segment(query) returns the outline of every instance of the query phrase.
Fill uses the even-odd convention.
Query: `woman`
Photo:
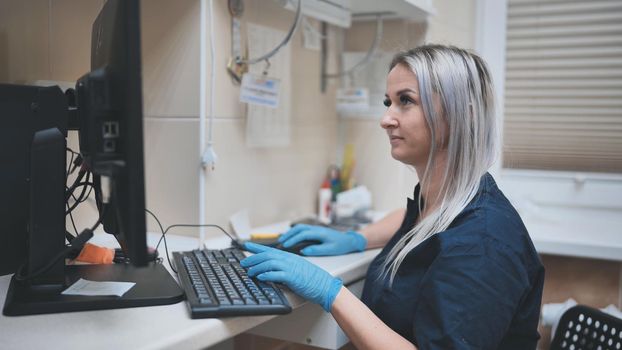
[[[478,56],[454,47],[428,45],[397,54],[393,60],[388,77],[385,103],[387,110],[380,123],[389,136],[392,157],[415,168],[420,182],[414,190],[414,200],[408,200],[406,210],[399,210],[358,232],[341,233],[327,228],[297,225],[280,238],[285,247],[300,241],[314,239],[323,243],[303,249],[305,255],[334,255],[380,247],[385,247],[369,267],[361,301],[349,292],[338,279],[299,256],[250,243],[247,248],[256,254],[242,261],[249,274],[263,280],[283,283],[302,296],[320,305],[333,316],[357,348],[394,349],[535,349],[539,337],[537,330],[543,284],[544,270],[520,217],[498,188],[487,170],[493,162],[496,149],[492,82],[485,64]]]

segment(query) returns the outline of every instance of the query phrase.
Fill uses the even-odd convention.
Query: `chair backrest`
[[[622,320],[596,309],[581,305],[576,305],[565,312],[559,321],[551,346],[550,350],[622,350]]]

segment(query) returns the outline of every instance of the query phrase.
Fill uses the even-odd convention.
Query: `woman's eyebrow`
[[[400,90],[395,93],[398,96],[409,92],[414,94],[418,96],[419,95],[417,91],[413,89],[407,88]],[[389,94],[385,93],[385,98],[390,99]]]
[[[407,88],[405,89],[403,89],[396,92],[397,95],[401,95],[407,92],[409,92],[413,93],[417,95],[419,95],[417,91],[413,89]]]

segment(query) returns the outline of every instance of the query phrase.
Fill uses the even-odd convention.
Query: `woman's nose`
[[[397,127],[398,123],[396,119],[392,116],[389,110],[387,110],[381,119],[380,124],[380,126],[384,129],[394,128]]]

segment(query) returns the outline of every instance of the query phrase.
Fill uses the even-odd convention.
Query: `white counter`
[[[185,302],[171,305],[109,310],[12,317],[0,316],[0,348],[5,349],[154,349],[202,349],[216,344],[264,323],[278,316],[233,317],[224,319],[191,319]],[[342,278],[346,284],[363,278],[370,262],[379,253],[379,249],[364,252],[334,257],[309,258],[314,262],[334,275]],[[168,241],[169,253],[173,250],[191,250],[198,247],[198,239],[189,237],[169,235]],[[0,298],[4,303],[11,275],[0,276]],[[285,289],[285,293],[294,309],[300,308],[306,302]],[[112,241],[112,236],[97,234],[92,243],[101,245]],[[226,239],[207,241],[213,249],[229,245]],[[155,246],[159,238],[158,234],[149,234],[149,244]]]

